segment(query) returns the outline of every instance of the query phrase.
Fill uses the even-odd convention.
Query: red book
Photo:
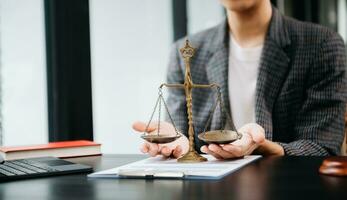
[[[51,156],[63,158],[72,157],[86,156],[95,155],[101,155],[101,144],[90,141],[84,140],[77,140],[75,141],[53,142],[52,143],[35,145],[21,146],[4,147],[0,147],[0,153],[4,158],[6,160],[10,160],[27,158]]]

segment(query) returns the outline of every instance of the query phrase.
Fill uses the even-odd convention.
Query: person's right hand
[[[171,157],[178,158],[188,152],[189,146],[189,142],[186,136],[182,135],[180,138],[170,143],[162,144],[150,143],[146,141],[142,146],[140,149],[143,153],[147,153],[151,156],[153,157],[158,155],[162,155],[166,157]],[[175,129],[174,129],[173,125],[167,122],[160,122],[160,133],[163,135],[168,135],[172,136],[176,135]],[[145,123],[141,122],[135,122],[132,126],[134,130],[142,133],[146,131],[146,127],[147,125]],[[150,134],[157,134],[157,123],[151,123],[148,128],[147,131]]]

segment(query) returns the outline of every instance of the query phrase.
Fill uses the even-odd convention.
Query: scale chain
[[[220,114],[221,116],[220,115],[221,122],[220,126],[222,130],[223,129],[224,130],[226,126],[226,123],[224,123],[223,114],[222,100],[220,99],[222,99],[221,94],[220,88],[218,88],[218,97],[220,110]]]
[[[226,116],[226,121],[228,121],[231,127],[231,129],[235,130],[235,131],[239,137],[240,135],[240,134],[235,126],[233,122],[233,120],[231,116],[228,112],[223,109],[225,109],[222,101],[220,88],[218,88],[218,94],[220,101],[221,114],[223,114],[223,112]],[[225,128],[226,123],[223,128],[224,131],[226,127]],[[224,117],[221,117],[221,120],[223,120],[222,118]]]
[[[211,122],[214,111],[217,107],[219,102],[220,102],[220,97],[217,93],[218,97],[217,95],[217,101],[212,108],[210,113],[209,116],[209,117],[205,125],[203,132],[206,132],[207,129],[209,124],[211,123],[209,122]]]
[[[159,103],[158,107],[159,105],[158,112],[158,121],[157,132],[158,137],[160,132],[160,128],[161,114],[161,109],[162,105],[161,107],[162,98],[162,94],[160,90],[159,98],[160,98]]]
[[[149,121],[146,126],[146,128],[144,134],[148,133],[148,129],[150,124],[151,124],[153,118],[159,102],[160,100],[160,95],[157,99],[157,100],[152,113]]]
[[[226,123],[224,123],[223,114],[227,115],[226,116],[226,121],[228,121],[231,127],[237,134],[237,135],[241,135],[240,134],[237,130],[229,114],[225,111],[223,106],[224,106],[222,102],[222,98],[221,91],[220,87],[217,87],[217,101],[214,105],[211,110],[210,115],[207,121],[203,131],[205,133],[207,129],[207,128],[210,123],[212,119],[213,114],[216,109],[219,103],[220,111],[220,125],[222,130],[225,130],[226,126]]]
[[[174,128],[177,135],[179,135],[179,133],[175,124],[170,113],[167,105],[163,97],[161,97],[166,110],[167,110],[167,113],[170,120]]]
[[[180,135],[175,124],[173,119],[169,111],[168,107],[164,98],[162,94],[162,88],[159,88],[158,97],[152,113],[149,121],[146,126],[146,128],[144,134],[148,133],[148,129],[153,119],[155,113],[158,107],[158,120],[157,129],[157,133],[158,137],[160,135],[161,117],[161,112],[162,102],[164,105],[165,109],[167,112],[169,118],[173,126],[176,133],[176,135]]]

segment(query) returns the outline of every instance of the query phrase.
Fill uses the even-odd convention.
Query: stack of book
[[[35,145],[23,146],[0,147],[0,155],[6,160],[11,160],[28,158],[41,157],[45,157],[50,156],[62,158],[74,157],[85,156],[97,155],[101,155],[101,144],[90,141],[84,140],[78,140],[76,141],[54,142],[46,144]]]

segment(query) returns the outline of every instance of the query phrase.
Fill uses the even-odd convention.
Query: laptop
[[[60,175],[76,173],[90,172],[93,171],[92,167],[86,165],[78,164],[73,163],[68,161],[53,157],[39,157],[41,158],[20,159],[16,160],[4,161],[0,159],[1,164],[0,165],[0,182],[7,181],[22,179],[40,177]]]

